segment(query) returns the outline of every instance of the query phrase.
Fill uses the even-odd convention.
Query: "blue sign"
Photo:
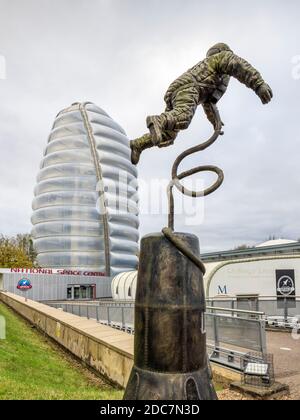
[[[22,290],[28,290],[32,289],[32,285],[29,279],[24,279],[26,278],[22,279],[18,282],[17,289]]]

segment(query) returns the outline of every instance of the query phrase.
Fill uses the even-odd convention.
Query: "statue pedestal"
[[[125,394],[124,400],[213,400],[217,398],[212,382],[208,365],[206,346],[205,321],[204,315],[205,309],[205,299],[203,283],[203,276],[199,268],[179,251],[163,234],[151,234],[142,239],[136,299],[135,318],[135,362]],[[189,248],[195,255],[200,257],[199,241],[196,236],[188,234],[176,234]]]

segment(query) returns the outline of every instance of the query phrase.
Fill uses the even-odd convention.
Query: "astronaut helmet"
[[[207,53],[207,58],[219,53],[223,51],[232,51],[230,47],[227,44],[223,43],[218,43],[209,49]]]

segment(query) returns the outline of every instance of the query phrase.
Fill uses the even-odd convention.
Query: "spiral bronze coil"
[[[164,228],[162,231],[165,236],[176,248],[197,265],[204,275],[206,270],[203,262],[188,249],[184,243],[178,238],[174,232],[174,195],[173,191],[175,186],[183,195],[195,198],[204,197],[209,195],[217,190],[222,184],[224,180],[224,172],[219,168],[212,165],[202,165],[178,174],[179,167],[183,160],[189,156],[202,151],[213,145],[222,133],[222,123],[219,114],[217,115],[218,121],[217,126],[212,136],[205,142],[197,146],[191,148],[180,154],[174,163],[172,170],[172,180],[168,187],[168,206],[169,210],[168,223],[168,227]],[[217,174],[218,178],[214,184],[206,189],[201,191],[195,191],[185,188],[181,182],[183,179],[201,172],[213,172]]]

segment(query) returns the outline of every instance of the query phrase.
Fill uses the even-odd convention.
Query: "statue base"
[[[208,367],[192,373],[180,374],[165,374],[144,370],[134,367],[131,374],[124,398],[126,400],[163,400],[167,401],[192,400],[196,401],[203,400],[216,400],[217,398],[210,375]]]
[[[205,301],[202,272],[195,264],[178,250],[162,233],[145,236],[142,240],[135,309],[135,354],[134,367],[124,396],[124,400],[216,400],[217,398],[213,385],[206,352],[205,313]],[[194,235],[177,233],[176,235],[194,254],[200,258],[200,251],[198,238]]]

